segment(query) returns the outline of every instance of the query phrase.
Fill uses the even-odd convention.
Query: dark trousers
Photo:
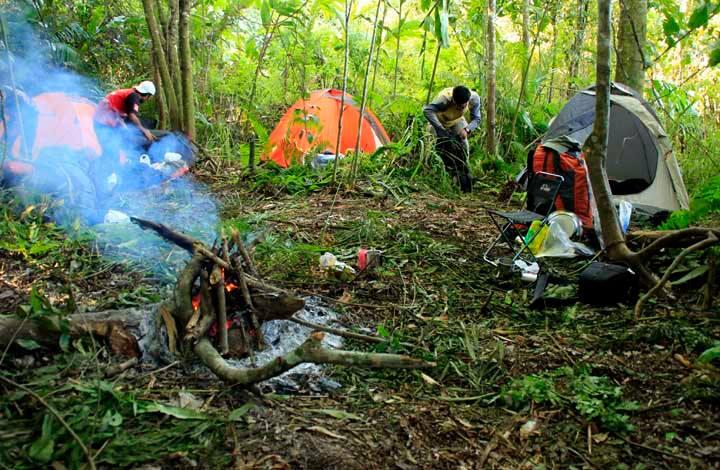
[[[435,147],[436,151],[441,158],[449,175],[456,180],[462,192],[472,192],[472,183],[469,170],[468,161],[467,143],[458,136],[454,135],[437,137]]]

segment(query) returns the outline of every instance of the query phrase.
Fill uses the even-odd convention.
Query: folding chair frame
[[[501,257],[494,258],[490,258],[490,254],[503,240],[514,255],[510,263],[511,270],[516,270],[515,261],[519,259],[529,264],[536,262],[536,258],[533,254],[529,247],[532,242],[539,234],[541,230],[536,231],[527,242],[516,225],[525,225],[525,222],[519,222],[511,217],[521,212],[503,212],[487,209],[489,217],[500,233],[497,237],[484,253],[483,260],[494,266],[499,266]],[[526,210],[527,215],[533,215],[537,216],[533,220],[540,220],[543,227],[545,225],[548,217],[554,207],[554,203],[565,179],[560,175],[544,172],[537,172],[531,177],[534,178],[541,175],[545,177],[550,177],[544,179],[554,180],[555,187],[552,191],[551,203],[545,215],[532,211]],[[515,245],[515,239],[519,237],[522,245],[518,250]],[[523,258],[523,254],[526,250],[529,256],[527,259]]]

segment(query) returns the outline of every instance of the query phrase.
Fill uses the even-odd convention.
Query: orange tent
[[[30,145],[28,158],[34,161],[45,150],[52,150],[59,147],[81,153],[90,159],[98,158],[103,152],[94,130],[93,119],[96,105],[86,99],[61,93],[41,93],[33,98],[30,103],[25,103],[26,114],[32,116],[23,115],[24,125],[23,131]],[[10,148],[9,159],[6,164],[11,172],[20,174],[32,172],[32,168],[26,160],[21,149],[22,136],[18,129],[14,129],[14,137],[12,142],[7,142]],[[9,122],[9,127],[18,126],[17,122]],[[9,112],[15,110],[6,104]]]
[[[61,93],[44,93],[34,97],[33,102],[38,112],[37,129],[32,150],[33,159],[45,148],[62,146],[71,150],[85,153],[88,158],[96,158],[100,156],[102,151],[94,129],[93,118],[95,111],[95,104],[86,99]]]
[[[313,91],[307,99],[302,98],[289,108],[270,135],[262,156],[262,160],[272,160],[285,169],[294,162],[302,162],[305,155],[310,151],[320,153],[327,151],[334,153],[337,140],[342,91],[333,89]],[[345,154],[348,150],[352,151],[356,145],[358,133],[358,124],[360,113],[359,105],[349,94],[345,94],[345,102],[342,120],[342,133],[340,141],[339,152]],[[373,112],[366,108],[362,126],[360,151],[369,153],[390,142],[388,135]]]

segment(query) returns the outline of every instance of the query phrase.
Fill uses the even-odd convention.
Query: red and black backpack
[[[580,218],[585,229],[592,229],[593,225],[590,198],[590,192],[584,155],[581,151],[574,152],[570,151],[561,153],[551,148],[540,145],[529,155],[528,168],[530,177],[537,172],[541,171],[562,176],[564,179],[555,202],[555,208],[575,213]]]

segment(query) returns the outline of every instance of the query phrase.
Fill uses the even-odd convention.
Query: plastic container
[[[568,236],[570,238],[576,237],[581,235],[583,230],[582,222],[576,214],[566,211],[555,211],[548,216],[548,224],[558,224]]]

